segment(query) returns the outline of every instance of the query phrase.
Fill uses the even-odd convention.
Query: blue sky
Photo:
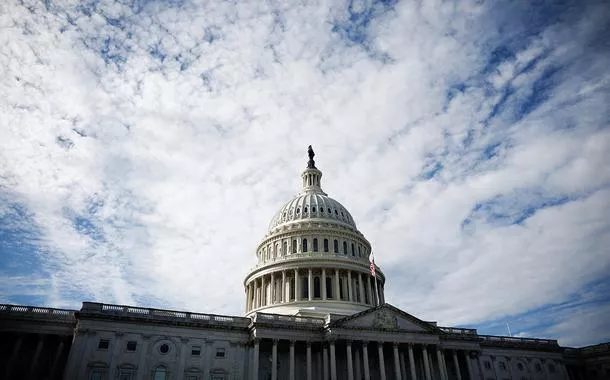
[[[255,262],[255,249],[276,209],[298,192],[307,144],[315,146],[317,166],[324,172],[323,188],[350,210],[360,229],[373,244],[376,260],[387,276],[386,300],[413,315],[445,325],[476,327],[486,334],[507,334],[506,323],[514,335],[559,339],[562,345],[580,346],[610,340],[610,145],[610,26],[610,7],[602,1],[497,2],[493,1],[210,2],[190,1],[7,1],[0,8],[0,302],[78,308],[83,300],[231,314],[244,313],[243,277]]]

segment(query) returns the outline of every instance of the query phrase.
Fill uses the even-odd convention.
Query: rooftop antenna
[[[509,337],[513,337],[512,336],[510,328],[508,321],[506,324],[509,336]]]

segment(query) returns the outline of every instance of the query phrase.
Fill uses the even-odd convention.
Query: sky
[[[386,275],[386,301],[416,317],[443,325],[477,328],[480,334],[508,335],[534,337],[558,339],[561,345],[580,346],[610,341],[610,23],[610,6],[602,1],[308,1],[70,0],[61,1],[7,0],[0,5],[0,302],[79,309],[82,300],[235,315],[244,315],[243,279],[256,261],[255,252],[276,210],[300,191],[300,174],[307,164],[307,145],[314,146],[323,189],[349,209],[359,229],[372,244],[376,262]]]

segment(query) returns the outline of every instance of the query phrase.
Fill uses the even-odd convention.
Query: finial
[[[315,166],[315,162],[313,158],[314,158],[315,154],[311,145],[309,145],[308,148],[308,153],[309,159],[308,164],[308,168],[316,168]]]

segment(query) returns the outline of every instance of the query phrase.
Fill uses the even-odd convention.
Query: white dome
[[[316,193],[312,192],[299,195],[283,205],[272,219],[269,225],[269,231],[281,225],[291,223],[297,221],[302,221],[310,219],[323,219],[326,221],[345,224],[355,230],[356,226],[352,217],[345,207],[335,200],[322,193]]]

